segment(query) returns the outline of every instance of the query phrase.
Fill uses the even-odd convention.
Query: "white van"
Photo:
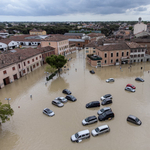
[[[90,138],[90,134],[89,130],[85,130],[78,132],[71,136],[71,141],[76,142],[81,142],[83,139]]]

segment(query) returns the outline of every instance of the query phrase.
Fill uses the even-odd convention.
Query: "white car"
[[[103,133],[111,131],[110,130],[110,129],[108,125],[103,125],[96,128],[97,129],[92,130],[91,134],[94,136],[96,136]]]
[[[102,114],[107,111],[112,111],[110,107],[105,107],[101,109],[97,112],[98,115]]]
[[[55,115],[55,113],[51,110],[49,108],[45,108],[43,111],[43,113],[51,117]]]
[[[63,97],[57,97],[54,99],[61,101],[62,103],[66,103],[67,101],[67,99]]]
[[[125,89],[126,91],[135,92],[135,89],[133,89],[130,87],[125,87]]]
[[[80,142],[84,139],[90,138],[90,134],[89,130],[82,130],[84,131],[80,131],[71,136],[71,141],[74,142]]]
[[[107,83],[116,81],[112,78],[110,78],[106,80]]]
[[[112,95],[111,94],[107,94],[101,97],[101,99],[102,101],[106,99],[107,98],[108,98],[112,99]]]

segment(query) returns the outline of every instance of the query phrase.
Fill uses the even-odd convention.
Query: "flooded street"
[[[3,103],[7,103],[6,98],[11,98],[10,104],[14,110],[14,114],[10,120],[0,126],[0,150],[92,150],[96,149],[111,150],[150,150],[150,132],[149,128],[150,124],[150,74],[147,70],[150,70],[150,62],[142,63],[138,63],[129,68],[129,65],[122,65],[120,70],[120,66],[116,66],[99,68],[92,68],[86,63],[84,50],[69,55],[68,58],[72,58],[69,62],[67,67],[70,70],[65,70],[60,77],[56,76],[45,85],[45,80],[46,74],[44,74],[44,66],[25,76],[0,90],[0,99]],[[82,120],[89,116],[96,115],[98,110],[104,107],[102,105],[98,108],[86,109],[85,107],[86,103],[99,100],[101,102],[100,97],[106,94],[112,94],[113,98],[113,103],[105,106],[111,107],[111,108],[115,115],[113,119],[109,121],[98,122],[90,125],[84,126],[81,124]],[[80,143],[75,143],[71,142],[70,137],[75,133],[87,129],[91,132],[94,128],[106,124],[110,127],[110,132],[94,137],[92,136],[88,139],[84,140]],[[67,96],[61,92],[65,88],[69,89],[77,99],[76,102],[67,101],[61,109],[51,104],[52,100],[60,96]],[[134,125],[126,121],[128,115],[132,114],[138,117],[142,122],[141,126]],[[124,90],[125,86],[129,83],[136,86],[136,93],[131,93]],[[48,117],[42,113],[43,109],[47,107],[55,112],[55,116],[51,117]],[[109,78],[115,78],[115,83],[106,83],[105,80]],[[146,82],[139,82],[135,81],[135,77],[142,77]],[[94,69],[95,74],[90,74],[89,70]],[[32,99],[29,97],[32,93]]]

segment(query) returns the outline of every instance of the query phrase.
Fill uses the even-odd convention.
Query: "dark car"
[[[141,120],[136,117],[132,115],[130,115],[127,117],[127,121],[128,121],[137,125],[141,125],[143,123],[140,121]]]
[[[71,91],[67,90],[69,89],[65,89],[61,92],[68,95],[72,94]]]
[[[101,104],[102,105],[106,105],[112,103],[112,100],[109,98],[104,99]]]
[[[73,102],[77,100],[73,95],[67,95],[65,98],[68,100],[73,101]]]
[[[144,80],[142,78],[138,77],[134,79],[137,81],[144,82]]]
[[[91,102],[86,104],[86,108],[99,107],[100,107],[100,102],[98,101],[93,101]]]
[[[82,121],[82,124],[85,125],[92,124],[98,121],[97,117],[95,116],[91,116],[89,117],[88,117]]]
[[[114,113],[111,111],[106,111],[106,112],[98,116],[99,121],[102,121],[114,118]]]
[[[90,72],[91,74],[95,74],[94,70],[91,70]]]

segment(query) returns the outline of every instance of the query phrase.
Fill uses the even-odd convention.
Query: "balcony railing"
[[[90,54],[89,54],[86,56],[92,60],[102,60],[102,58],[96,55]]]

